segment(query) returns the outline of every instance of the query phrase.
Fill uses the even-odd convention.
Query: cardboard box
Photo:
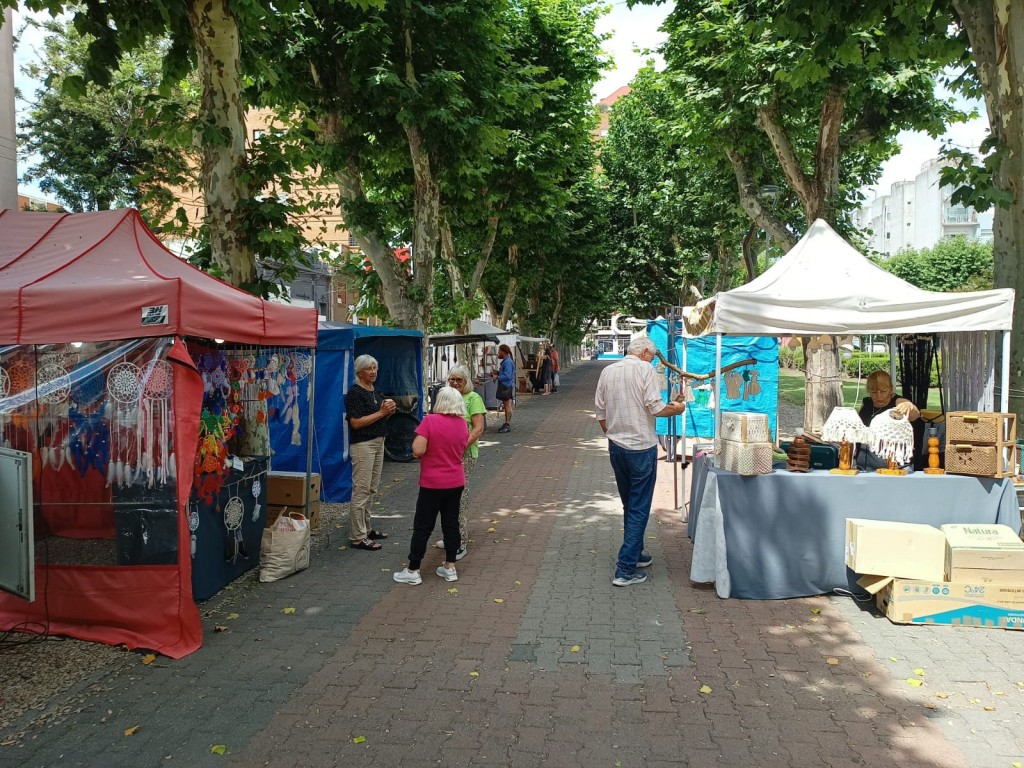
[[[1010,574],[1024,573],[1024,543],[1010,527],[997,524],[948,524],[940,526],[947,539],[946,554],[946,579],[952,581],[973,581],[972,574],[988,571],[1005,571],[1006,575],[1001,578],[997,573],[983,581],[1001,581],[1016,584],[1021,579]]]
[[[857,583],[875,594],[877,607],[894,623],[915,624],[934,624],[1014,629],[1024,629],[1024,585],[984,584],[961,582],[927,581],[885,578],[862,579]]]
[[[272,505],[281,505],[305,507],[308,501],[312,502],[320,500],[320,493],[321,479],[319,473],[313,473],[310,478],[309,491],[307,495],[305,486],[306,472],[297,472],[270,471],[267,478],[267,504]]]
[[[940,581],[944,578],[945,562],[945,535],[937,528],[922,524],[847,518],[846,541],[846,565],[856,573],[895,577]]]

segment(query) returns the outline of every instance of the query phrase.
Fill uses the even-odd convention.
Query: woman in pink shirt
[[[422,582],[419,571],[421,562],[439,513],[445,547],[445,562],[437,568],[437,575],[448,581],[458,580],[455,563],[461,543],[458,520],[460,501],[465,485],[463,454],[468,443],[469,433],[466,421],[466,410],[462,393],[447,385],[438,391],[433,412],[425,416],[417,428],[412,447],[413,455],[420,459],[420,487],[416,506],[408,566],[392,576],[396,582],[416,585]]]

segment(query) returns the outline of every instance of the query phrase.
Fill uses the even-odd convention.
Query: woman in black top
[[[352,463],[352,496],[350,506],[350,540],[354,549],[379,550],[382,546],[375,540],[387,538],[387,534],[373,529],[371,523],[371,506],[378,489],[382,470],[387,418],[396,411],[396,402],[383,396],[374,386],[378,371],[377,360],[369,355],[360,355],[354,362],[356,381],[345,397],[346,416],[350,432],[350,455]]]
[[[866,426],[870,426],[872,419],[881,412],[890,411],[892,416],[905,415],[912,424],[920,417],[920,410],[908,399],[896,396],[890,374],[879,369],[868,376],[866,383],[869,396],[863,399],[859,414],[862,421]],[[862,469],[876,469],[887,466],[887,459],[876,455],[866,445],[859,446],[857,459],[858,467]],[[919,432],[915,424],[915,455],[917,455]]]

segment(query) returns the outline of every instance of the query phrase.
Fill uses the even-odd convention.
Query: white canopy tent
[[[878,267],[852,247],[823,220],[818,219],[793,249],[751,283],[717,295],[698,306],[707,324],[702,333],[722,335],[818,335],[935,333],[973,331],[997,331],[1002,333],[1001,411],[1008,411],[1010,335],[1015,291],[1008,289],[954,293],[929,292],[916,287]],[[716,369],[721,367],[720,353]]]

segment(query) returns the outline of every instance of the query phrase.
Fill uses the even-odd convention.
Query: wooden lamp
[[[853,465],[853,447],[855,443],[867,443],[871,437],[871,431],[863,424],[857,411],[849,407],[840,406],[833,409],[822,429],[821,437],[822,441],[839,443],[839,466],[830,470],[832,474],[855,475],[859,472]]]

